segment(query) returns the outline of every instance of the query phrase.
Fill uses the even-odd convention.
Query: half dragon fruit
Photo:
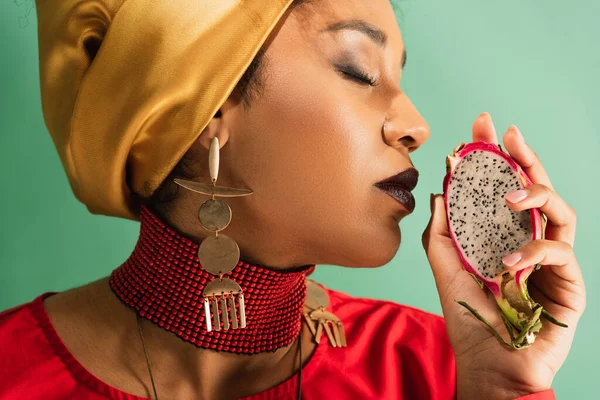
[[[506,206],[504,195],[511,191],[521,189],[533,183],[516,162],[496,144],[483,142],[474,142],[467,144],[461,142],[447,158],[447,171],[443,185],[449,231],[465,270],[472,275],[481,288],[487,287],[494,297],[501,311],[501,315],[512,341],[507,342],[501,337],[491,324],[472,307],[463,301],[456,301],[491,329],[499,341],[514,349],[528,348],[535,340],[535,335],[541,328],[541,316],[562,327],[567,327],[545,311],[541,305],[532,300],[527,289],[527,278],[540,265],[533,265],[516,273],[505,270],[502,258],[518,249],[529,241],[544,238],[546,217],[537,209],[514,212]]]

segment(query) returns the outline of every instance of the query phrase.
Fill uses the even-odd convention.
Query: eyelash
[[[376,79],[361,71],[355,68],[351,67],[347,67],[339,70],[340,72],[351,79],[355,80],[361,83],[370,85],[371,86],[377,86],[378,84]]]

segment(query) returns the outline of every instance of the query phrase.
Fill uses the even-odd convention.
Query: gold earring
[[[212,183],[204,184],[188,180],[174,179],[175,183],[185,188],[195,192],[211,196],[209,200],[204,201],[198,210],[198,219],[205,229],[215,234],[204,239],[199,246],[198,255],[201,266],[210,274],[218,276],[206,285],[203,292],[206,327],[208,332],[221,330],[221,322],[224,330],[246,328],[246,320],[243,290],[234,280],[222,277],[233,270],[237,265],[240,258],[240,251],[236,242],[228,236],[219,233],[230,224],[232,212],[228,204],[221,200],[214,199],[217,197],[238,197],[253,194],[251,190],[240,189],[218,186],[216,184],[219,166],[219,139],[215,136],[211,142],[209,150],[209,170]],[[219,306],[221,310],[221,321],[219,315]]]

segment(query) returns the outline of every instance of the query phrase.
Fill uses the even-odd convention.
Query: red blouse
[[[313,355],[304,367],[302,375],[302,393],[304,399],[319,399],[324,397],[340,400],[371,399],[454,399],[456,374],[453,353],[447,337],[443,318],[415,308],[387,301],[352,297],[342,292],[327,289],[330,299],[329,309],[344,322],[348,348],[335,348],[330,346],[325,334]],[[56,332],[43,305],[43,299],[57,292],[45,292],[30,302],[0,312],[0,400],[20,399],[35,400],[75,399],[96,400],[104,399],[139,400],[145,399],[122,391],[101,381],[75,359]],[[297,377],[295,376],[272,388],[245,398],[243,400],[295,400]],[[523,400],[555,400],[554,391],[550,390],[519,398]]]

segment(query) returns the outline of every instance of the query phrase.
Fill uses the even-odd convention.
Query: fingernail
[[[432,192],[430,195],[430,208],[431,212],[433,212],[434,204],[434,195]]]
[[[517,190],[506,194],[505,198],[512,203],[516,203],[526,198],[528,193],[524,190]]]
[[[510,126],[516,131],[516,132],[519,138],[523,141],[524,141],[524,138],[521,132],[518,128],[517,126],[513,125]]]
[[[515,265],[517,262],[521,260],[522,256],[518,253],[513,253],[506,256],[502,259],[502,262],[506,265],[510,267]]]
[[[481,117],[485,116],[489,116],[491,115],[487,112],[483,112],[478,116]]]

